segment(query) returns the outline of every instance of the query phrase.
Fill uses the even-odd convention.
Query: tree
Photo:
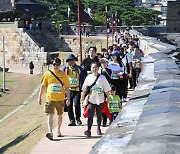
[[[135,1],[131,0],[85,0],[81,0],[85,7],[87,8],[91,8],[92,12],[93,22],[94,25],[105,25],[105,6],[109,7],[108,8],[108,15],[111,16],[111,14],[116,12],[117,11],[118,18],[122,21],[123,25],[131,26],[134,25],[138,26],[141,25],[154,25],[159,24],[161,20],[158,16],[162,13],[161,12],[147,9],[142,7],[135,7],[133,2]],[[75,25],[78,21],[77,14],[77,0],[40,0],[48,3],[52,3],[52,2],[56,5],[56,9],[52,15],[47,16],[50,20],[55,22],[56,27],[59,27],[59,24],[64,24],[68,23],[68,20],[67,9],[69,5],[71,10],[70,13],[70,23],[75,23]]]

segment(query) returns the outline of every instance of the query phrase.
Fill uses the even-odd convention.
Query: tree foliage
[[[161,12],[147,9],[142,7],[138,7],[134,6],[133,0],[81,0],[85,7],[86,8],[91,8],[92,12],[93,22],[92,24],[97,25],[105,25],[105,17],[106,13],[105,9],[106,5],[108,9],[108,16],[111,16],[112,14],[117,12],[117,15],[120,20],[122,25],[132,26],[133,25],[139,26],[140,25],[154,25],[159,24],[161,20],[158,16],[162,13]],[[54,3],[56,7],[56,10],[50,15],[48,17],[50,20],[55,22],[57,27],[61,24],[67,24],[68,22],[77,24],[76,23],[78,22],[77,7],[77,0],[40,0],[49,3]],[[68,20],[68,16],[67,11],[69,5],[70,7],[70,17]]]

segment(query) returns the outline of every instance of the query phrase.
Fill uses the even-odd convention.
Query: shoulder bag
[[[50,70],[49,70],[54,77],[59,81],[63,88],[63,84],[59,77],[58,77]],[[66,101],[64,101],[64,112],[68,112],[68,106],[66,105]]]
[[[85,96],[85,98],[83,102],[83,106],[84,106],[88,105],[89,99],[89,94],[91,89],[96,83],[100,75],[99,73],[92,85],[88,86],[87,85]]]
[[[50,70],[49,70],[51,73],[61,84],[63,87],[63,84],[59,77],[58,77]]]

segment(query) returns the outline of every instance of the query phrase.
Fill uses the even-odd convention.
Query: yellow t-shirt
[[[46,88],[46,101],[61,101],[65,100],[65,88],[68,87],[68,88],[70,87],[70,83],[68,77],[63,71],[55,72],[53,73],[55,73],[57,77],[59,77],[63,84],[63,88],[62,86],[58,80],[53,76],[55,75],[52,75],[50,71],[47,71],[42,77],[40,81],[42,85],[44,85]]]

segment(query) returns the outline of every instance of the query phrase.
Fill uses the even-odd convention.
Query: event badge
[[[76,87],[77,85],[77,78],[69,78],[70,83],[71,87]]]
[[[51,92],[56,93],[60,93],[61,91],[61,84],[51,84]]]

